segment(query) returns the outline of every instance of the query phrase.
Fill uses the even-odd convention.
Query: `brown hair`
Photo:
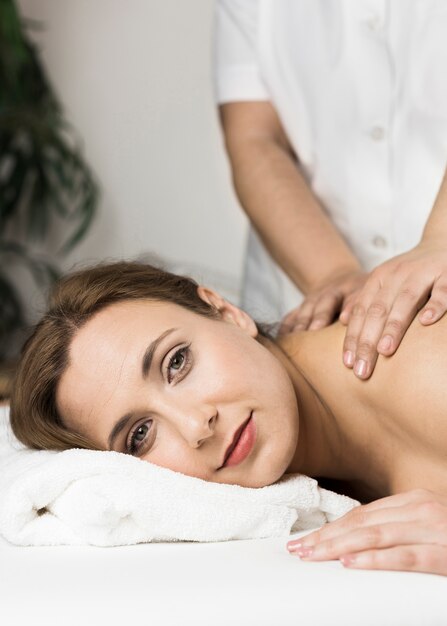
[[[69,448],[80,448],[99,449],[82,434],[66,429],[56,407],[56,391],[58,383],[68,363],[68,354],[71,341],[76,331],[80,328],[96,313],[110,304],[126,300],[149,299],[175,303],[203,316],[218,318],[217,310],[202,300],[197,293],[197,283],[188,277],[180,276],[149,265],[133,262],[119,262],[111,264],[104,264],[82,270],[67,276],[58,283],[50,297],[49,308],[25,344],[13,385],[10,416],[13,432],[20,441],[31,448],[62,450]]]

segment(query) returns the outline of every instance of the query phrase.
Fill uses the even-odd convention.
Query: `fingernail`
[[[311,558],[314,548],[308,547],[304,547],[304,546],[294,552],[301,558]]]
[[[354,370],[356,375],[360,377],[362,377],[366,374],[367,368],[367,362],[364,360],[358,360],[355,365]]]
[[[345,556],[341,556],[339,559],[343,565],[343,566],[348,567],[349,567],[354,564],[356,560],[355,555],[343,555]]]
[[[344,364],[349,367],[352,367],[354,363],[354,356],[353,352],[349,351],[345,351],[343,356]]]
[[[309,327],[309,330],[316,330],[321,328],[325,325],[324,322],[325,321],[319,320],[314,320]]]
[[[428,309],[428,310],[425,311],[421,317],[421,321],[426,322],[430,321],[434,317],[434,313],[433,311]]]
[[[300,538],[291,540],[287,542],[287,547],[292,547],[295,549],[303,547],[314,547],[318,540],[313,536],[315,534],[312,532]]]
[[[391,348],[392,344],[392,337],[388,335],[385,335],[380,341],[378,345],[378,349],[387,351]]]

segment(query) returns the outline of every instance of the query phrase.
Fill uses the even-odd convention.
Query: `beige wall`
[[[100,181],[103,192],[99,215],[88,237],[64,263],[67,268],[73,263],[154,253],[191,270],[229,286],[237,286],[240,279],[246,224],[234,197],[212,96],[211,77],[211,43],[213,2],[209,0],[19,0],[22,15],[44,21],[45,31],[32,35],[39,45],[51,78],[66,109],[67,116],[83,138],[86,156]]]

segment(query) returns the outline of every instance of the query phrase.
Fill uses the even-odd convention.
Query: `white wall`
[[[102,196],[99,215],[87,238],[64,262],[66,269],[74,263],[155,253],[213,281],[237,285],[240,279],[246,223],[233,194],[212,94],[211,66],[213,1],[207,0],[18,0],[22,15],[40,20],[45,24],[45,31],[32,34],[41,49],[42,57],[69,118],[83,139],[86,157],[101,184]]]

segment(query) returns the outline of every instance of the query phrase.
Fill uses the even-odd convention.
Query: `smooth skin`
[[[64,424],[86,435],[100,447],[130,454],[130,444],[137,442],[139,458],[204,480],[255,487],[271,484],[286,473],[301,473],[325,479],[321,482],[368,504],[358,509],[297,544],[288,544],[296,554],[314,543],[314,559],[340,559],[346,566],[387,569],[410,569],[447,575],[447,423],[445,419],[447,366],[447,321],[426,328],[413,321],[398,352],[391,358],[379,356],[374,377],[365,382],[353,377],[339,359],[345,329],[339,322],[312,333],[302,331],[282,336],[277,343],[259,336],[252,318],[211,290],[200,287],[198,294],[216,310],[218,318],[206,318],[174,304],[144,300],[116,303],[100,311],[75,333],[69,352],[69,363],[57,388],[56,401]],[[250,455],[236,466],[222,467],[225,452],[237,429],[251,414],[256,428],[256,440]],[[108,440],[115,424],[125,415],[127,420],[110,447]]]
[[[242,206],[272,257],[305,295],[303,303],[284,317],[280,332],[322,328],[330,324],[338,317],[347,328],[343,345],[343,362],[359,379],[366,380],[372,375],[379,354],[390,356],[397,350],[404,335],[415,317],[424,325],[436,323],[447,310],[447,173],[444,178],[420,242],[415,248],[382,264],[370,274],[366,273],[340,234],[325,213],[297,165],[297,160],[272,103],[261,101],[227,103],[219,107],[226,146],[232,169],[235,188]]]
[[[101,310],[76,333],[70,348],[70,363],[59,384],[56,397],[59,410],[67,427],[85,434],[101,448],[130,454],[133,437],[138,448],[133,455],[158,465],[211,482],[237,484],[248,487],[260,487],[277,481],[287,470],[296,449],[298,435],[297,402],[292,382],[278,359],[254,339],[258,331],[252,319],[239,309],[229,307],[222,309],[223,321],[206,318],[174,304],[141,300],[122,302]],[[257,452],[241,466],[221,468],[226,451],[236,431],[252,413],[257,427]],[[144,355],[153,341],[157,342],[149,372],[142,374]],[[130,417],[111,445],[108,440],[115,424],[122,416]],[[213,301],[219,297],[209,290],[200,290],[204,297]]]
[[[411,571],[447,575],[447,497],[424,489],[418,489],[381,499],[367,505],[356,508],[338,520],[301,539],[288,542],[287,547],[290,553],[308,561],[321,561],[338,559],[346,568],[361,569]]]

